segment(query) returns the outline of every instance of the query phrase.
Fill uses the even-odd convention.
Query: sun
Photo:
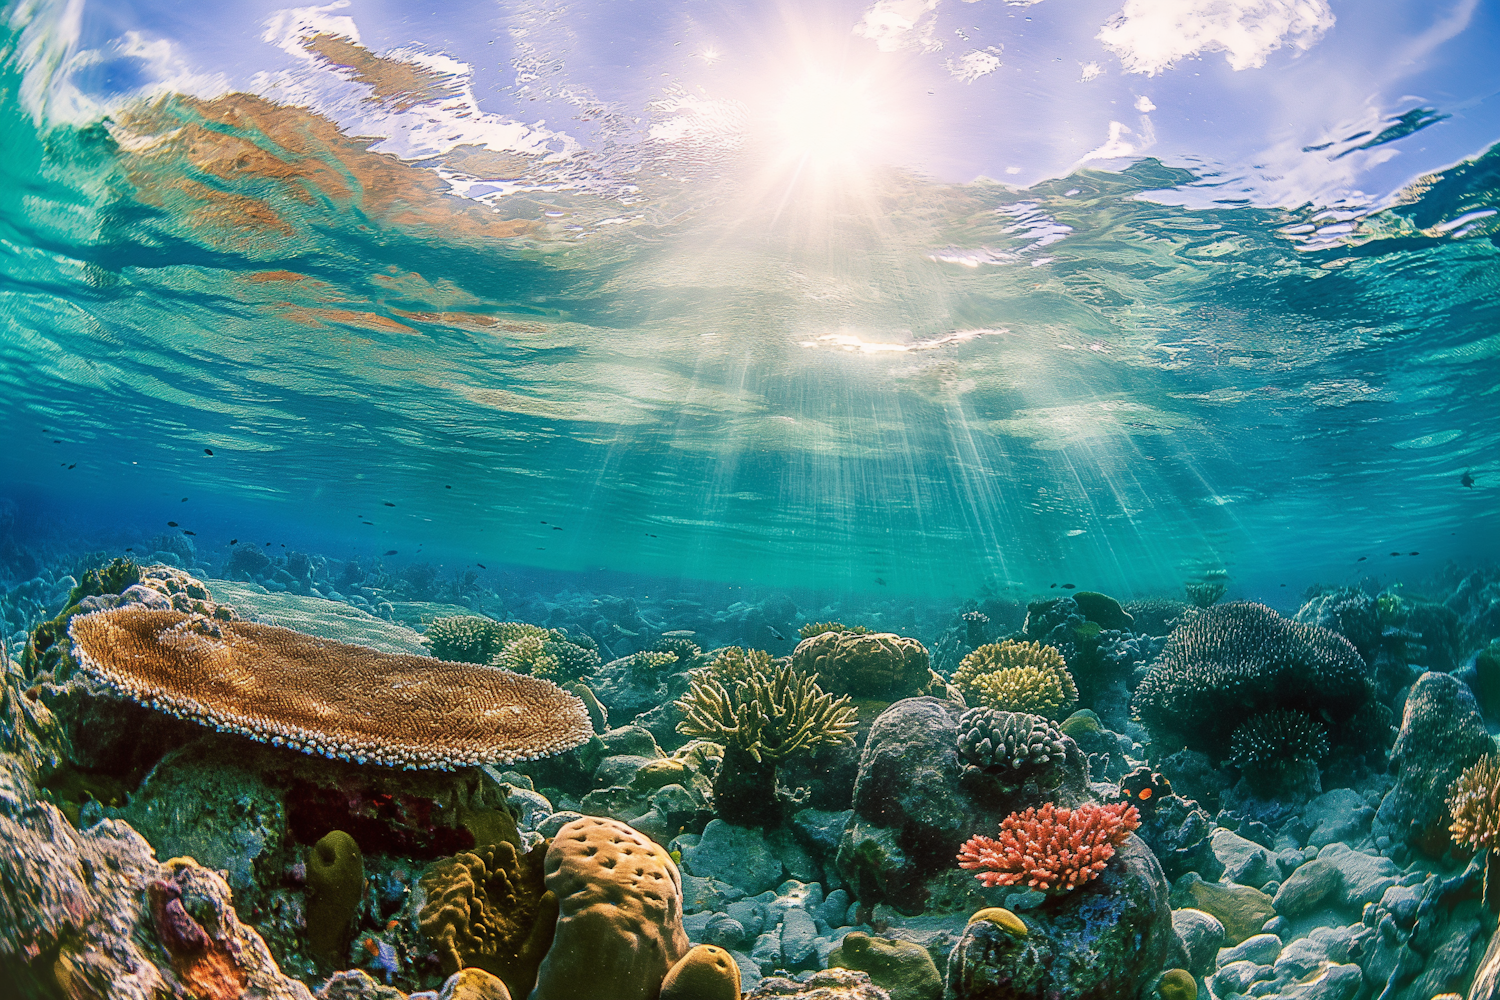
[[[867,82],[818,73],[808,75],[788,86],[773,118],[784,156],[816,168],[859,168],[866,163],[879,144],[887,124],[879,99]]]

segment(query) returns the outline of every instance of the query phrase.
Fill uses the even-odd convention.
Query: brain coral
[[[607,997],[611,1000],[654,1000],[668,972],[690,949],[682,924],[682,893],[680,872],[664,849],[626,824],[607,818],[585,817],[566,824],[557,833],[545,856],[545,885],[558,899],[560,909],[553,943],[540,968],[532,1000],[577,1000],[584,997]]]
[[[963,658],[951,681],[964,695],[985,706],[1007,712],[1024,712],[1055,718],[1067,714],[1077,700],[1077,689],[1061,655],[1055,648],[1035,642],[1006,641],[981,646]]]
[[[1084,804],[1075,809],[1057,809],[1052,803],[1009,815],[1002,821],[998,840],[978,835],[965,842],[958,856],[960,868],[978,871],[976,878],[987,886],[1022,885],[1045,892],[1064,893],[1083,885],[1102,872],[1117,848],[1139,824],[1139,814],[1134,806],[1123,803],[1111,805]]]
[[[593,732],[583,702],[549,682],[489,668],[376,651],[306,636],[291,630],[245,622],[220,622],[200,616],[130,605],[75,617],[70,626],[74,655],[80,666],[126,697],[164,712],[275,745],[360,763],[442,769],[534,759],[566,751],[585,742]]]
[[[1490,753],[1465,769],[1448,789],[1447,806],[1453,818],[1450,830],[1455,841],[1472,850],[1485,850],[1500,846],[1500,755]]]
[[[929,681],[929,658],[927,650],[919,641],[889,633],[826,632],[803,640],[794,651],[792,661],[794,667],[818,678],[821,684],[834,693],[871,698],[898,699],[915,693]]]
[[[450,975],[465,967],[478,967],[501,978],[514,996],[526,997],[534,986],[539,965],[551,941],[557,914],[557,898],[544,888],[544,845],[522,856],[509,841],[475,848],[433,865],[419,882],[428,899],[418,915],[422,932],[434,946],[444,973]]]
[[[1134,708],[1155,739],[1222,756],[1229,753],[1232,733],[1250,716],[1274,709],[1293,709],[1327,717],[1337,728],[1355,716],[1375,695],[1371,673],[1355,648],[1342,636],[1322,628],[1289,621],[1262,604],[1235,602],[1208,608],[1183,621],[1171,635],[1163,651],[1136,689]]]

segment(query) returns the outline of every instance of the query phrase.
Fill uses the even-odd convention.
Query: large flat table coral
[[[202,616],[129,605],[73,618],[70,628],[74,655],[80,666],[122,695],[160,711],[263,742],[342,760],[418,769],[445,769],[535,759],[566,751],[586,741],[593,732],[583,703],[551,682],[490,667],[393,654],[304,635],[288,629],[246,622],[219,622]]]

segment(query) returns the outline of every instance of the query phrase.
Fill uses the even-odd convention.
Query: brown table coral
[[[201,616],[129,605],[74,618],[69,631],[78,664],[124,696],[163,712],[275,745],[363,764],[443,769],[534,759],[566,751],[586,741],[593,732],[583,702],[549,682],[492,668],[379,651],[306,636],[287,629],[245,622],[220,622]]]

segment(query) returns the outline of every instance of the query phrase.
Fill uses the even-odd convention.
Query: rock
[[[943,993],[943,983],[933,959],[924,947],[909,941],[869,936],[859,932],[852,932],[844,937],[842,944],[829,955],[829,966],[856,969],[868,973],[875,984],[888,992],[892,1000],[940,1000]]]
[[[1195,873],[1190,872],[1179,881],[1173,892],[1173,902],[1205,911],[1219,920],[1224,927],[1226,945],[1236,945],[1260,932],[1267,920],[1276,915],[1271,898],[1259,890],[1246,886],[1205,881]]]
[[[784,915],[781,933],[781,957],[785,968],[795,970],[809,967],[810,962],[815,956],[815,940],[817,936],[817,930],[812,917],[803,909],[788,909]]]
[[[1427,997],[1441,993],[1459,990],[1468,985],[1475,960],[1480,956],[1483,932],[1478,920],[1455,921],[1445,940],[1429,955],[1425,968],[1413,985],[1412,994]]]
[[[1335,843],[1327,846],[1319,852],[1318,860],[1328,864],[1339,872],[1340,880],[1338,901],[1343,907],[1358,910],[1368,903],[1378,901],[1389,886],[1396,884],[1402,872],[1390,858],[1353,851],[1343,844]]]
[[[1222,949],[1216,956],[1216,965],[1221,966],[1236,962],[1248,961],[1258,965],[1271,965],[1276,961],[1283,947],[1280,939],[1273,934],[1258,934],[1247,939],[1236,946]]]
[[[535,831],[547,838],[554,838],[559,830],[565,826],[580,819],[584,818],[582,814],[574,811],[564,810],[552,813],[540,822]]]
[[[1368,832],[1375,813],[1357,792],[1347,788],[1335,788],[1314,798],[1300,812],[1301,819],[1311,828],[1306,843],[1319,848],[1334,842],[1356,843]]]
[[[1490,939],[1487,947],[1479,961],[1468,996],[1469,1000],[1500,1000],[1500,934],[1493,934]]]
[[[439,1000],[512,1000],[512,996],[503,981],[490,973],[478,968],[466,968],[455,973],[445,981],[439,994]]]
[[[1392,764],[1399,769],[1396,786],[1382,799],[1372,830],[1377,835],[1390,835],[1395,842],[1411,845],[1432,857],[1441,857],[1451,842],[1447,828],[1451,820],[1444,801],[1448,787],[1466,767],[1494,748],[1474,697],[1468,687],[1451,675],[1427,672],[1413,684],[1407,698],[1400,730],[1391,754]]]
[[[729,950],[736,950],[753,940],[753,936],[747,940],[747,932],[743,924],[726,914],[712,914],[706,922],[699,940]],[[684,924],[691,939],[693,936],[689,922],[692,918],[684,918]]]
[[[803,809],[791,816],[791,825],[798,837],[820,858],[830,858],[836,855],[845,826],[853,815],[853,810],[829,811],[814,809]]]
[[[1213,997],[1233,997],[1247,992],[1251,984],[1259,980],[1271,978],[1271,967],[1259,965],[1249,961],[1242,961],[1228,964],[1218,969],[1206,982]]]
[[[1274,897],[1273,904],[1277,911],[1289,917],[1298,917],[1313,911],[1325,900],[1339,891],[1342,877],[1339,869],[1327,861],[1316,859],[1300,866],[1284,881]]]
[[[820,908],[818,914],[827,924],[831,928],[838,928],[845,925],[845,916],[852,901],[847,890],[838,889],[828,894]]]
[[[771,889],[783,881],[784,871],[782,863],[775,855],[760,829],[734,826],[716,818],[707,824],[698,845],[683,853],[684,865],[692,874],[715,879],[737,887],[752,895]]]
[[[1129,836],[1100,875],[1079,888],[1026,915],[1026,935],[1019,936],[990,918],[972,921],[948,960],[948,989],[956,1000],[1006,1000],[1044,996],[1058,1000],[1105,1000],[1135,996],[1165,967],[1183,966],[1188,958],[1173,928],[1167,884],[1154,855],[1138,837]]]
[[[1266,848],[1227,829],[1220,828],[1215,830],[1211,837],[1212,850],[1224,868],[1224,879],[1229,881],[1259,889],[1280,873],[1274,855]]]
[[[765,906],[756,899],[742,899],[728,904],[725,909],[726,916],[738,921],[744,926],[748,940],[752,941],[764,931],[769,921]]]
[[[1362,976],[1359,966],[1352,964],[1337,964],[1328,966],[1317,978],[1302,985],[1296,996],[1298,1000],[1353,1000],[1360,987]]]
[[[1187,953],[1186,968],[1196,976],[1202,976],[1212,969],[1225,937],[1224,927],[1218,919],[1207,912],[1193,908],[1175,909],[1172,914],[1173,925]]]
[[[782,951],[781,928],[778,926],[759,935],[750,953],[751,959],[763,975],[768,975],[780,964]]]
[[[873,984],[867,973],[841,968],[831,968],[811,974],[804,982],[777,977],[766,977],[744,996],[744,1000],[768,1000],[784,998],[796,998],[800,1000],[889,1000],[889,994]]]

